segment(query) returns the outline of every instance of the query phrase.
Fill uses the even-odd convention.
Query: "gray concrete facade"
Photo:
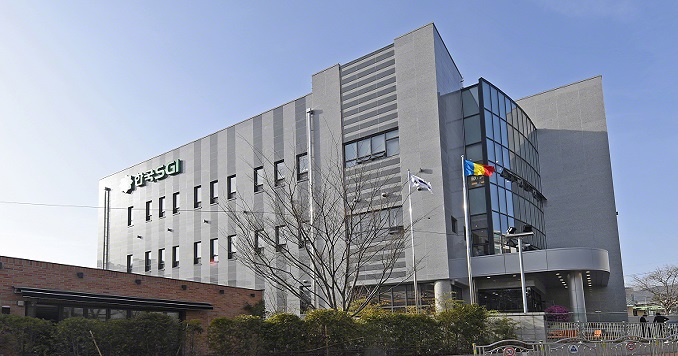
[[[397,129],[399,154],[361,163],[361,175],[382,180],[384,196],[402,206],[402,225],[410,225],[407,194],[408,170],[431,183],[434,192],[414,191],[411,197],[413,217],[415,264],[409,246],[399,259],[389,281],[389,285],[412,285],[412,271],[416,268],[418,283],[429,287],[439,300],[458,290],[468,299],[461,160],[465,149],[461,94],[463,79],[433,23],[396,38],[393,43],[346,64],[336,64],[312,76],[312,93],[104,178],[99,183],[100,200],[107,208],[100,212],[98,267],[125,272],[130,255],[133,263],[129,272],[265,290],[264,299],[270,310],[299,312],[299,299],[275,290],[236,259],[229,258],[229,240],[237,238],[237,230],[213,199],[235,211],[238,206],[236,199],[229,199],[229,177],[234,177],[238,198],[248,202],[254,212],[270,210],[270,203],[253,189],[255,169],[262,167],[267,177],[273,177],[274,163],[282,161],[292,171],[300,154],[308,154],[310,133],[314,185],[329,168],[327,162],[344,162],[344,145]],[[623,301],[623,282],[612,187],[601,83],[597,78],[524,99],[519,102],[537,127],[543,190],[548,199],[545,209],[547,248],[561,248],[573,255],[579,250],[591,255],[592,260],[573,267],[572,271],[594,270],[595,288],[585,290],[587,309],[624,312],[626,307],[602,303],[618,292]],[[525,253],[529,284],[556,303],[568,305],[569,293],[554,282],[556,273],[569,271],[545,260],[548,253],[556,257],[566,252],[544,250]],[[515,288],[514,254],[473,257],[474,274],[479,280],[478,289],[487,287],[486,276],[496,276],[506,288]],[[578,157],[587,156],[587,165],[607,165],[607,173],[592,173],[584,178],[561,170],[577,170]],[[122,181],[148,171],[146,184],[124,194]],[[585,199],[570,192],[581,188],[581,179],[589,179]],[[181,172],[169,175],[165,166],[180,159]],[[559,151],[582,147],[569,157],[554,157]],[[173,196],[178,193],[178,211],[173,213]],[[344,174],[349,179],[357,170],[345,167]],[[161,267],[157,261],[164,248],[165,266]],[[165,216],[159,217],[160,202],[164,198]],[[178,251],[178,265],[173,266],[173,251]],[[309,131],[306,112],[309,108],[312,112]],[[150,269],[145,266],[146,254],[150,252]],[[150,201],[150,218],[145,214]],[[134,218],[129,224],[129,210]]]

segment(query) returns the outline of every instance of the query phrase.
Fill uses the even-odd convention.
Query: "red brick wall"
[[[1,267],[0,272],[0,306],[11,306],[11,314],[25,315],[25,309],[16,303],[22,299],[21,295],[15,294],[12,287],[29,287],[90,293],[163,299],[210,303],[215,309],[204,311],[191,311],[186,313],[186,320],[201,319],[205,328],[214,317],[231,317],[245,313],[243,308],[248,302],[251,306],[262,299],[262,291],[173,279],[97,269],[15,258],[0,256]],[[84,278],[77,278],[77,272],[83,272]],[[141,280],[141,284],[134,283],[137,279]],[[182,290],[182,285],[186,285],[186,290]],[[224,294],[220,294],[220,290],[224,290]]]

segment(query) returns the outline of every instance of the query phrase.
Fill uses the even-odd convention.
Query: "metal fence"
[[[613,340],[593,341],[578,337],[562,339],[554,342],[546,342],[530,343],[517,340],[504,340],[488,345],[474,347],[474,355],[486,355],[499,354],[507,356],[526,355],[555,356],[574,355],[572,354],[609,356],[626,355],[678,355],[678,335],[673,335],[665,338],[651,339],[629,336]]]
[[[579,338],[591,341],[607,341],[616,340],[627,336],[653,339],[658,339],[665,338],[674,334],[678,334],[678,324],[647,323],[607,322],[589,322],[585,323],[571,322],[548,322],[546,326],[547,328],[547,341],[554,341],[569,338]]]

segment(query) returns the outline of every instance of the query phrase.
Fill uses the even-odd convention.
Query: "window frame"
[[[150,272],[152,268],[152,253],[149,249],[149,251],[145,251],[144,258],[145,266],[144,270],[146,271],[144,272]]]
[[[181,201],[180,203],[181,196],[180,192],[174,192],[172,197],[173,197],[172,205],[173,203],[172,211],[175,215],[180,213],[180,209]]]
[[[218,257],[219,255],[218,251],[219,247],[218,242],[218,238],[213,238],[211,239],[210,240],[210,263],[218,263],[219,261]]]
[[[348,142],[343,145],[344,149],[344,167],[349,168],[359,164],[394,156],[399,154],[399,128],[395,128]]]
[[[127,257],[126,264],[127,262],[126,269],[127,273],[132,273],[133,271],[133,254],[128,254]]]
[[[129,227],[134,226],[134,218],[133,214],[134,206],[129,206],[127,209],[127,226]]]
[[[219,196],[218,187],[218,180],[214,180],[210,182],[210,204],[217,204],[218,202],[218,194]]]
[[[236,198],[237,190],[237,186],[236,175],[234,174],[235,175],[228,176],[227,179],[227,191],[228,189],[227,197],[228,201]]]
[[[201,185],[198,185],[194,187],[194,209],[200,209],[202,206],[202,198],[201,200],[202,189]]]
[[[276,186],[280,186],[284,184],[285,176],[284,168],[285,168],[284,164],[284,160],[280,160],[275,162],[274,163],[274,185]]]
[[[158,270],[164,270],[165,266],[165,258],[166,260],[165,248],[162,248],[158,249]]]
[[[263,166],[260,166],[253,169],[254,192],[254,193],[258,193],[263,191],[264,187],[263,188],[264,182],[264,175]]]
[[[227,241],[228,247],[227,256],[228,260],[234,260],[237,252],[237,250],[235,245],[236,241],[236,236],[238,235],[230,235],[227,237]]]
[[[279,225],[274,227],[275,240],[276,248],[276,252],[280,252],[287,248],[287,235],[284,233],[285,225]]]
[[[172,247],[172,268],[178,268],[180,264],[179,247],[179,245],[176,245]]]
[[[193,257],[194,265],[198,265],[201,264],[201,241],[195,241],[193,245],[194,245],[194,253]]]
[[[146,201],[145,206],[145,221],[148,222],[152,221],[152,200],[148,200],[150,201]]]
[[[299,154],[296,157],[296,163],[297,181],[301,181],[308,180],[309,170],[309,163],[308,154],[309,153],[306,152]],[[305,161],[305,165],[302,170],[302,159],[304,163]]]
[[[166,197],[164,196],[163,196],[159,198],[158,209],[158,214],[159,218],[164,218],[165,216],[166,211],[165,204]]]

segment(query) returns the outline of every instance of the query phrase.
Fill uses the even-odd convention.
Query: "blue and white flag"
[[[417,188],[418,190],[422,190],[425,189],[432,193],[432,187],[430,183],[415,175],[410,175],[410,182],[411,186]]]

